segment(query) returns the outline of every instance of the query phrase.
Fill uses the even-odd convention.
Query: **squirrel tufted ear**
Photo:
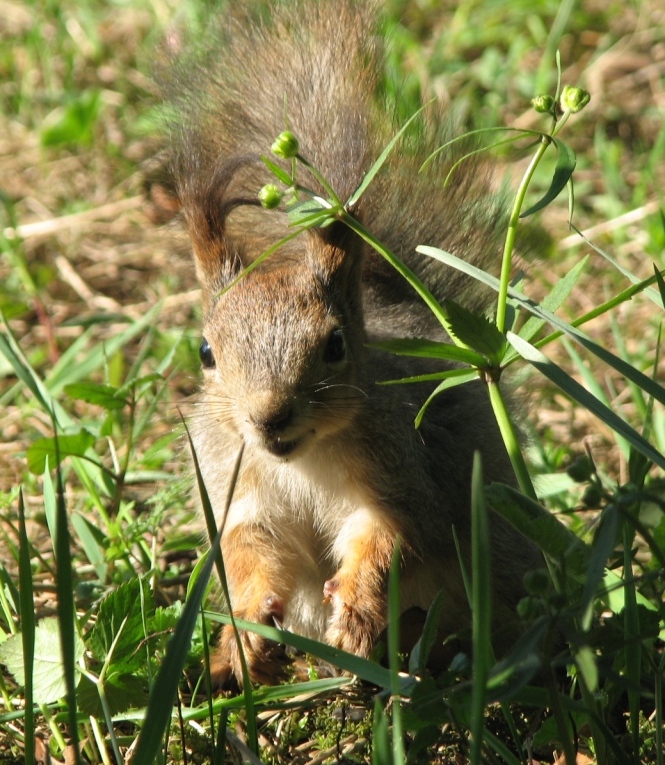
[[[237,274],[242,266],[240,255],[230,244],[227,234],[227,219],[232,210],[242,206],[259,206],[258,199],[229,195],[229,188],[234,177],[238,171],[257,161],[254,157],[240,156],[219,164],[206,178],[202,178],[200,173],[181,173],[180,177],[185,179],[178,191],[186,224],[194,249],[196,269],[198,278],[204,288],[215,291],[222,287]]]
[[[310,243],[308,250],[310,265],[324,283],[329,283],[342,280],[345,285],[355,283],[360,284],[364,256],[363,251],[363,242],[357,235],[341,222],[335,222],[328,226],[310,231]]]

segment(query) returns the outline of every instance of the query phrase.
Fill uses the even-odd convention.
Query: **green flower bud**
[[[286,159],[295,157],[298,153],[299,149],[299,142],[295,135],[289,131],[283,131],[276,139],[271,147],[271,151],[277,156]]]
[[[524,586],[528,593],[535,596],[544,594],[549,589],[550,583],[550,577],[547,571],[543,569],[538,569],[536,570],[527,572],[524,576],[523,580]]]
[[[602,495],[600,488],[593,484],[588,486],[583,495],[582,500],[583,504],[588,508],[592,509],[599,508],[601,503]]]
[[[259,191],[258,196],[261,205],[266,209],[275,209],[280,203],[284,195],[276,185],[272,184],[267,184]]]
[[[524,621],[531,621],[537,619],[543,612],[543,605],[540,599],[532,596],[528,596],[521,599],[518,603],[516,609],[518,617]]]
[[[565,86],[561,94],[560,103],[563,110],[568,110],[572,113],[576,113],[582,110],[589,102],[591,97],[589,93],[584,89],[570,86]]]
[[[566,470],[568,476],[578,483],[582,483],[590,479],[594,471],[593,464],[587,455],[576,457]]]
[[[544,94],[536,97],[531,100],[531,103],[536,112],[543,113],[552,113],[554,108],[555,102],[552,96]]]

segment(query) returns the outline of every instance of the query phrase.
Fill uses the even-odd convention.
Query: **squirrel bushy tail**
[[[274,180],[258,158],[268,153],[276,136],[288,127],[299,139],[301,153],[326,178],[341,200],[349,197],[399,128],[395,107],[382,92],[384,54],[377,3],[354,0],[284,0],[278,3],[250,0],[229,4],[226,11],[215,18],[204,40],[193,46],[170,67],[166,85],[171,117],[171,172],[191,231],[196,213],[224,163],[243,165],[230,182],[234,196],[253,200],[263,184]],[[360,201],[357,213],[367,228],[415,271],[437,298],[457,299],[472,309],[484,309],[488,295],[475,281],[414,251],[418,244],[437,246],[490,271],[498,269],[505,209],[499,194],[487,192],[494,184],[479,162],[462,162],[447,187],[443,184],[451,165],[451,158],[434,161],[421,173],[422,164],[450,135],[449,120],[429,106],[415,128],[404,136]],[[412,290],[376,253],[366,255],[366,281],[372,285],[372,305],[414,301]],[[251,229],[254,250],[265,249],[286,232],[286,216],[245,208],[238,218],[236,237],[244,245]],[[228,224],[226,238],[233,242],[234,226]],[[303,178],[302,182],[317,190],[315,179]]]

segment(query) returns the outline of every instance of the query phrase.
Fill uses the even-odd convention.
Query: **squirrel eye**
[[[323,356],[324,362],[329,363],[338,363],[344,360],[346,356],[346,344],[344,335],[342,330],[338,328],[332,331],[328,337]]]
[[[204,338],[201,343],[199,349],[199,356],[203,367],[207,369],[214,368],[216,364],[214,356],[211,348],[207,340]]]

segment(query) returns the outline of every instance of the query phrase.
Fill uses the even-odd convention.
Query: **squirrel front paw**
[[[262,685],[274,685],[287,678],[290,659],[282,645],[254,633],[241,630],[240,637],[244,656],[251,682]],[[235,690],[241,688],[243,683],[242,665],[236,637],[232,626],[227,624],[222,631],[218,645],[211,657],[210,672],[213,685],[218,688]],[[264,597],[257,612],[235,612],[236,617],[250,621],[271,626],[283,622],[284,606],[282,599],[273,594]]]
[[[386,625],[386,604],[385,595],[355,583],[346,581],[344,577],[336,576],[325,582],[323,591],[324,603],[332,606],[332,613],[329,619],[326,640],[330,645],[362,657],[369,657],[377,639]]]

